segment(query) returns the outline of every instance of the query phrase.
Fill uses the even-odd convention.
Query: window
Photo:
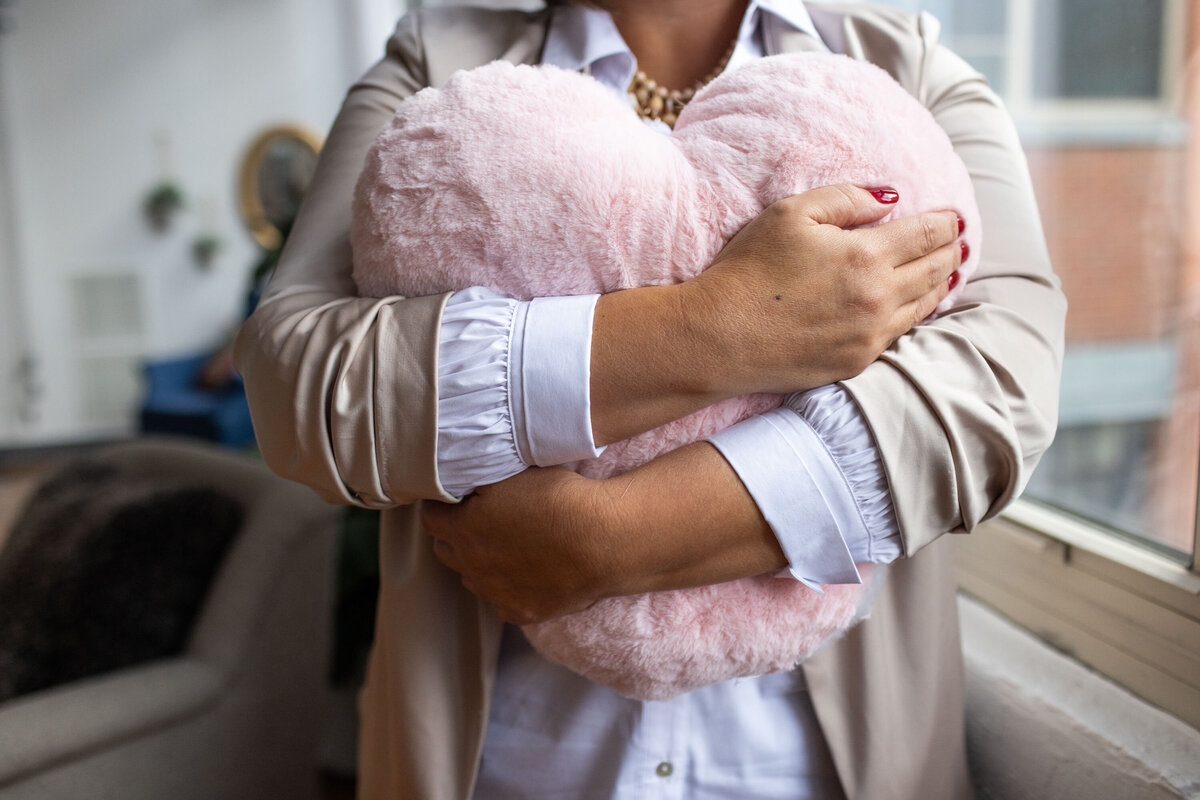
[[[1186,45],[1187,4],[1182,0],[931,0],[921,5],[943,23],[943,40],[988,77],[990,83],[1002,95],[1024,133],[1031,137],[1110,139],[1181,137],[1183,130],[1175,116],[1182,82],[1181,57]]]
[[[1200,225],[1200,209],[1187,194],[1188,170],[1200,168],[1200,154],[1188,143],[1181,44],[1189,22],[1185,4],[1164,0],[941,0],[945,41],[998,82],[1020,126],[1083,111],[1092,128],[1122,125],[1135,110],[1183,135],[1096,139],[1069,125],[1052,138],[1035,133],[1025,142],[1051,252],[1070,302],[1059,436],[1026,494],[1151,546],[1183,563],[1191,564],[1195,550],[1197,470],[1200,460],[1200,255],[1187,236]]]
[[[1200,578],[1195,565],[1200,454],[1200,201],[1189,188],[1200,180],[1200,145],[1191,135],[1200,125],[1200,11],[1175,0],[931,0],[923,5],[943,22],[943,41],[979,69],[1006,100],[1022,135],[1052,257],[1070,303],[1058,436],[1020,501],[982,534],[956,540],[962,588],[1138,693],[1194,725],[1200,725]]]
[[[1132,99],[1154,101],[1163,95],[1164,21],[1164,0],[1055,0],[1035,4],[1033,11],[1033,47],[1031,65],[1031,94],[1035,100],[1117,100]]]

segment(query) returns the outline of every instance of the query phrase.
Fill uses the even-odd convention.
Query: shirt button
[[[669,762],[665,761],[659,763],[656,768],[655,771],[658,776],[665,778],[670,776],[673,772],[673,765]]]

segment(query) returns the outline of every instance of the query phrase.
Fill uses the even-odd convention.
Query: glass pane
[[[974,56],[964,56],[968,63],[985,76],[990,86],[997,94],[1004,96],[1007,90],[1006,73],[1007,59],[1002,56],[976,55]]]
[[[942,4],[948,7],[939,14],[932,6],[928,6],[930,11],[940,18],[947,35],[1007,35],[1008,0],[952,0]]]
[[[1160,93],[1164,0],[1041,0],[1034,3],[1034,33],[1033,94],[1039,99],[1157,98]]]
[[[1005,72],[1007,66],[1008,0],[933,0],[917,4],[919,8],[933,14],[941,23],[941,40],[986,77],[989,83],[1002,96],[1006,89]]]
[[[1027,150],[1053,260],[1070,302],[1058,438],[1036,472],[1026,494],[1178,554],[1191,555],[1194,540],[1200,438],[1200,206],[1185,194],[1200,170],[1200,155],[1195,144],[1184,140],[1174,144],[1142,143],[1101,147],[1068,141]],[[1197,111],[1192,109],[1189,124],[1195,126]]]

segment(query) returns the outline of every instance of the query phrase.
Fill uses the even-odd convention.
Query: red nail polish
[[[965,222],[961,216],[957,216],[958,233],[962,234],[965,228]]]
[[[970,251],[968,246],[966,242],[960,242],[961,256],[960,264],[964,262],[968,259]]]
[[[885,204],[893,204],[897,202],[899,198],[898,192],[894,188],[885,186],[866,190],[879,202]]]
[[[948,286],[951,291],[956,287],[959,282],[960,278],[959,272],[956,270],[949,276],[948,281]]]

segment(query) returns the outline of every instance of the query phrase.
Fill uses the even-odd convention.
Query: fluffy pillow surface
[[[589,77],[551,67],[516,66],[502,62],[458,73],[441,89],[425,89],[405,101],[370,151],[355,194],[352,234],[355,280],[364,296],[424,295],[482,285],[522,298],[592,293],[679,282],[701,273],[734,234],[773,201],[817,187],[845,182],[867,187],[893,185],[901,196],[890,217],[953,208],[964,218],[972,255],[960,270],[964,283],[976,267],[981,226],[969,178],[946,136],[927,110],[880,69],[841,55],[801,54],[764,58],[722,76],[700,91],[679,117],[672,136],[645,125],[620,97]],[[828,586],[822,595],[794,581],[762,576],[707,587],[603,600],[585,612],[523,628],[541,654],[633,698],[664,699],[720,680],[789,669],[859,619],[869,586]],[[780,395],[754,395],[729,400],[610,447],[598,459],[567,465],[592,478],[614,475],[780,404]],[[953,292],[938,311],[953,307]]]

